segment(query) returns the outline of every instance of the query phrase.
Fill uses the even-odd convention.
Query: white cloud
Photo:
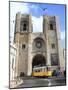
[[[28,3],[27,5],[27,3],[23,3],[11,2],[10,5],[10,33],[11,41],[13,41],[14,33],[15,26],[15,22],[13,24],[13,21],[15,21],[15,18],[17,12],[21,12],[22,14],[25,13],[29,13]]]
[[[65,31],[62,31],[60,37],[61,35],[61,44],[62,48],[65,48]]]
[[[42,25],[43,19],[41,15],[39,18],[33,16],[32,18],[33,26],[33,32],[42,32]]]
[[[62,31],[61,34],[61,40],[64,40],[65,38],[65,31]]]
[[[30,6],[31,10],[32,8],[34,12],[37,13],[38,13],[39,6],[34,4],[33,4]]]
[[[11,2],[10,5],[10,37],[13,37],[11,39],[13,40],[14,35],[15,23],[16,22],[13,23],[14,20],[15,22],[15,17],[17,12],[21,12],[23,14],[24,13],[28,13],[29,15],[29,11],[28,4],[26,3],[21,3]],[[42,32],[42,20],[43,20],[41,15],[39,18],[32,16],[33,26],[33,31],[36,32]],[[37,11],[38,7],[39,6],[31,5],[32,6],[30,7],[35,9],[35,13]]]
[[[21,3],[11,2],[10,5],[10,11],[11,19],[15,19],[14,18],[17,12],[25,13],[29,13],[29,11],[28,4],[26,3]]]

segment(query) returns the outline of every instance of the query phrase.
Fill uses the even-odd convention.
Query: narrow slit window
[[[22,46],[22,49],[25,49],[26,47],[26,45],[24,43]]]
[[[52,44],[52,49],[56,48],[55,47],[55,44]]]

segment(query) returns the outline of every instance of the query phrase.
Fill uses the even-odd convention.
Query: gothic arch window
[[[56,24],[55,20],[53,21],[54,20],[50,20],[49,25],[49,29],[51,30],[55,30],[56,28]]]
[[[28,28],[28,21],[24,20],[21,20],[21,31],[26,31]]]
[[[51,22],[50,26],[50,30],[53,30],[53,24]]]
[[[54,48],[55,50],[55,44],[53,43],[51,45],[53,50]]]
[[[25,49],[26,47],[26,45],[24,44],[22,44],[22,49]]]
[[[27,24],[25,22],[23,25],[23,31],[26,31],[27,27]]]

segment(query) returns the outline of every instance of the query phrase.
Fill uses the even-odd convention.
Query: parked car
[[[52,72],[52,76],[57,76],[55,77],[61,76],[61,74],[60,70],[55,70]]]

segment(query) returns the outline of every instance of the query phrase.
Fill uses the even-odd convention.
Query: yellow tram
[[[50,67],[47,67],[43,66],[41,67],[34,67],[32,72],[32,76],[37,77],[51,77],[52,75],[52,70],[51,72]]]

